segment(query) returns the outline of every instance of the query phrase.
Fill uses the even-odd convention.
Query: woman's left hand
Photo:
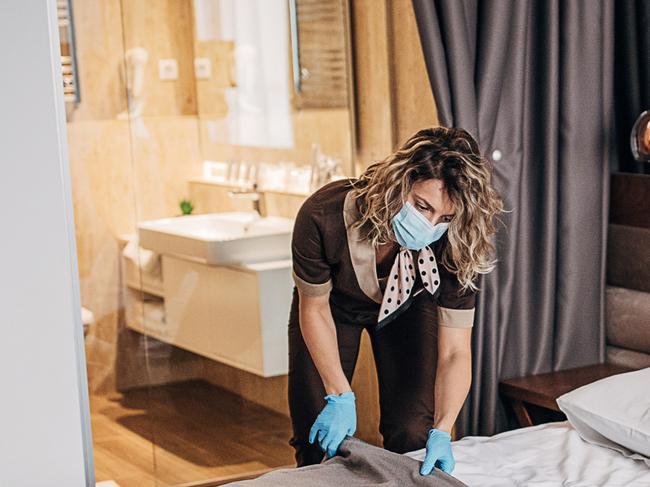
[[[425,458],[420,470],[421,475],[427,475],[432,472],[434,465],[446,473],[451,474],[455,466],[455,462],[451,447],[451,435],[447,432],[434,428],[430,428],[428,435],[428,439],[426,443],[426,453]]]

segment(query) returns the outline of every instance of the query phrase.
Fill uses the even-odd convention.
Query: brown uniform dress
[[[442,251],[447,242],[446,234],[430,246],[437,258],[441,284],[433,296],[425,290],[419,278],[413,288],[410,306],[377,332],[375,328],[390,266],[384,276],[378,276],[375,250],[369,241],[360,239],[358,230],[349,226],[360,217],[355,201],[349,190],[353,188],[348,179],[329,182],[307,198],[297,214],[292,239],[293,278],[295,283],[288,325],[289,353],[289,372],[288,395],[293,434],[289,442],[294,448],[297,466],[320,463],[324,455],[317,442],[309,443],[309,432],[316,418],[326,403],[324,386],[301,334],[298,309],[299,300],[298,287],[305,296],[316,296],[329,293],[329,303],[336,328],[339,353],[343,370],[350,384],[358,356],[361,334],[364,328],[368,331],[378,374],[380,409],[380,429],[386,449],[400,454],[425,447],[428,431],[434,420],[434,386],[437,358],[437,327],[444,326],[469,328],[473,326],[475,299],[475,292],[460,292],[458,279],[441,264]],[[412,251],[415,260],[418,251]]]

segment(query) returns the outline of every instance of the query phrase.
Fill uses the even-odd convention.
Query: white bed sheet
[[[617,451],[585,442],[568,421],[560,421],[504,432],[490,437],[482,436],[469,436],[451,443],[456,465],[452,475],[471,487],[513,487],[517,486],[552,487],[650,487],[650,468],[642,461],[627,458]],[[424,458],[425,448],[405,454],[420,461]]]

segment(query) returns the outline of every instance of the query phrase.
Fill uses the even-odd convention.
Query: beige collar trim
[[[355,203],[355,199],[351,196],[352,190],[349,190],[345,197],[343,207],[343,214],[352,265],[360,288],[369,298],[378,303],[382,303],[382,295],[378,280],[376,265],[376,257],[375,250],[369,241],[360,238],[360,232],[358,228],[352,228],[351,224],[359,219],[360,215]]]

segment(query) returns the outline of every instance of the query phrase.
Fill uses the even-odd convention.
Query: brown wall
[[[436,109],[428,80],[412,5],[410,0],[356,0],[352,2],[355,55],[355,94],[357,101],[357,138],[358,148],[356,161],[359,172],[375,160],[384,158],[418,129],[438,124]]]

